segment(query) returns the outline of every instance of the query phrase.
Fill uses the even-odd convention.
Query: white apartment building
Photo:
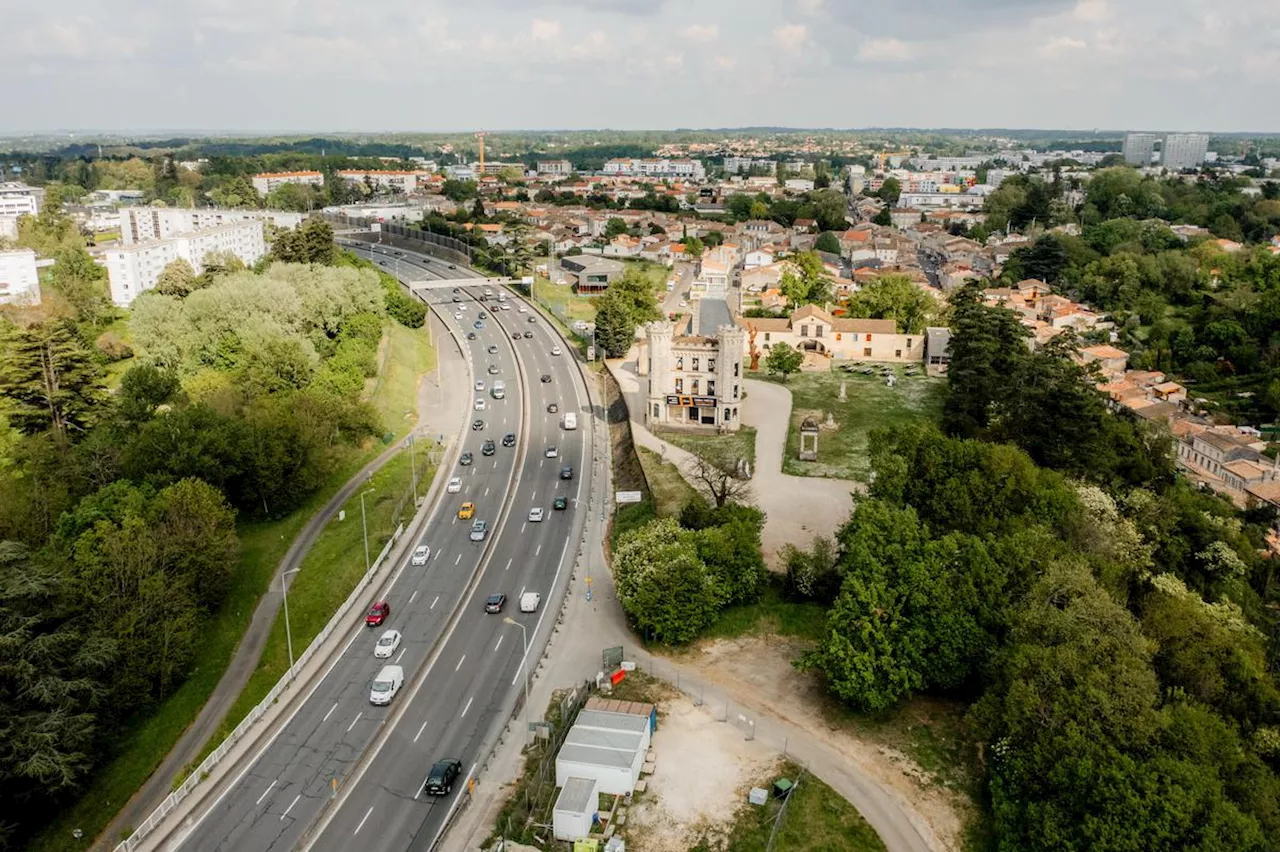
[[[689,159],[644,158],[622,158],[608,160],[604,167],[604,174],[611,176],[622,176],[664,178],[675,178],[699,181],[705,180],[705,168],[700,161]]]
[[[1168,170],[1175,171],[1198,167],[1206,161],[1209,135],[1196,133],[1170,133],[1163,138],[1160,164]]]
[[[974,170],[983,164],[986,158],[979,156],[947,157],[933,157],[918,156],[910,158],[909,162],[917,169],[940,171]]]
[[[748,174],[754,171],[770,175],[776,175],[777,161],[765,159],[756,159],[748,157],[725,157],[723,163],[725,173],[730,175],[741,174]]]
[[[935,193],[915,192],[902,192],[899,198],[898,205],[902,207],[909,207],[923,210],[932,209],[980,209],[985,201],[982,193],[942,192]]]
[[[121,209],[118,214],[122,243],[127,245],[156,240],[168,239],[182,235],[246,221],[270,221],[278,228],[297,228],[306,218],[306,214],[289,211],[255,210],[237,210],[213,208],[168,208],[135,207]]]
[[[153,288],[166,265],[179,258],[185,259],[198,274],[203,271],[205,258],[212,253],[232,253],[249,266],[266,254],[263,222],[255,218],[176,236],[114,247],[104,254],[109,275],[112,300],[117,306],[126,307],[140,294]]]
[[[42,187],[33,187],[17,182],[2,182],[0,186],[0,218],[11,217],[16,218],[26,214],[37,215],[43,202],[45,191]]]
[[[27,248],[7,251],[0,251],[0,304],[39,304],[41,300],[38,276],[38,266],[51,264],[52,260],[37,264],[35,251]]]
[[[259,194],[264,196],[277,187],[286,184],[297,184],[317,186],[324,186],[324,174],[318,171],[299,171],[297,172],[267,173],[256,174],[252,179],[252,184]]]
[[[558,160],[541,160],[537,162],[536,171],[539,176],[558,177],[566,177],[573,172],[573,168],[572,163],[568,160],[560,159]]]
[[[339,170],[338,176],[351,183],[367,183],[378,189],[408,193],[416,190],[431,177],[431,173],[424,171],[380,170]]]

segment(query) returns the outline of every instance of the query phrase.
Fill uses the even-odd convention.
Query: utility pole
[[[369,493],[373,492],[375,489],[371,487],[360,494],[361,503],[362,521],[363,540],[366,565],[366,574],[367,576],[371,568],[367,530],[367,521],[364,498]]]
[[[418,499],[416,469],[416,437],[414,433],[410,433],[409,438],[409,446],[411,454],[411,478],[414,501],[415,514],[418,506]]]
[[[527,629],[523,623],[517,621],[510,617],[507,617],[503,620],[508,624],[514,625],[520,628],[522,632],[524,653],[522,664],[524,671],[524,711],[526,727],[526,741],[527,743],[529,732],[529,677],[528,642]]]
[[[281,575],[281,582],[284,614],[286,625],[286,633],[289,661],[289,671],[291,680],[294,672],[294,657],[291,638],[291,633],[288,604],[287,599],[287,586],[285,579],[288,575],[296,573],[300,571],[300,567],[283,572]]]

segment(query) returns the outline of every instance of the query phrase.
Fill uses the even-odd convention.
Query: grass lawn
[[[851,804],[816,777],[802,773],[801,767],[785,762],[776,776],[758,779],[758,785],[769,790],[776,778],[800,779],[790,797],[773,845],[774,849],[790,852],[880,852],[886,848],[876,833]],[[766,852],[783,802],[770,797],[764,806],[742,805],[723,848],[737,852]],[[691,852],[720,848],[704,843],[694,847]]]
[[[114,321],[100,332],[98,336],[110,332],[119,336],[123,341],[135,350],[135,356],[106,364],[103,369],[105,383],[108,389],[113,392],[118,390],[124,373],[131,367],[139,363],[138,351],[130,332],[128,316],[124,315]]]
[[[683,478],[678,470],[673,464],[663,461],[659,454],[641,446],[636,449],[650,489],[654,506],[654,511],[657,517],[675,517],[692,500],[701,498],[697,491]]]
[[[416,424],[417,396],[416,391],[419,377],[434,370],[436,366],[436,352],[429,344],[428,332],[425,328],[409,329],[397,323],[391,323],[384,344],[379,351],[381,369],[377,378],[371,381],[370,397],[379,413],[385,428],[397,438],[403,437]]]
[[[717,620],[699,637],[708,640],[737,638],[744,636],[778,636],[793,637],[816,642],[822,639],[826,622],[826,608],[817,603],[787,601],[783,594],[780,578],[771,577],[759,601],[751,604],[732,606],[723,611]]]
[[[559,284],[543,279],[537,279],[534,288],[537,300],[569,325],[575,321],[594,322],[596,311],[593,297],[577,295],[570,284]]]
[[[32,840],[29,849],[38,852],[85,849],[147,778],[201,710],[225,670],[259,600],[290,544],[306,523],[352,475],[385,448],[376,441],[366,449],[345,451],[326,482],[305,504],[284,519],[266,522],[241,522],[237,528],[242,551],[223,606],[203,628],[188,679],[152,713],[132,719],[123,726],[116,741],[115,757],[96,770],[83,798],[63,810],[58,819]],[[401,436],[412,425],[402,415],[414,406],[416,382],[413,371],[436,363],[424,330],[409,330],[392,323],[380,376],[372,400],[387,419],[387,428]],[[374,512],[379,500],[391,500],[390,491],[402,478],[408,488],[408,458],[402,454],[384,468],[385,487],[365,499],[370,512],[370,545],[373,555],[381,549],[383,538],[374,550]],[[295,577],[289,604],[297,655],[307,646],[294,608],[301,607],[304,614],[310,605],[303,595],[306,570]],[[321,547],[330,534],[326,530],[303,564],[312,567],[320,551],[337,560],[343,555]],[[284,628],[277,624],[263,658],[270,659],[275,640]],[[355,558],[345,560],[363,569],[362,544]],[[222,735],[212,738],[200,757],[215,748]],[[425,445],[419,445],[418,464],[425,465]],[[82,841],[72,839],[74,827],[85,832]],[[334,607],[350,593],[349,583],[338,597]],[[347,507],[347,524],[351,527],[352,507]],[[393,422],[390,412],[400,412],[399,422]],[[354,508],[358,536],[358,499]],[[128,332],[121,320],[121,333]],[[252,680],[245,694],[255,687]],[[429,481],[419,487],[422,494]],[[312,576],[326,572],[312,570]]]
[[[867,441],[873,429],[893,429],[920,422],[935,422],[939,419],[946,390],[945,380],[925,377],[904,377],[901,366],[893,369],[898,378],[896,387],[888,388],[878,372],[871,376],[833,372],[794,374],[785,384],[793,395],[793,408],[783,465],[783,472],[794,475],[841,478],[867,483],[870,472]],[[823,428],[818,438],[818,461],[804,462],[798,459],[800,423],[806,415],[813,414],[823,423],[828,412],[834,417],[836,429]],[[846,399],[841,401],[838,394],[843,381],[846,388]],[[752,377],[770,381],[781,381],[761,373]]]
[[[656,429],[655,434],[662,439],[695,455],[702,456],[707,452],[721,449],[734,456],[747,459],[754,469],[756,456],[755,450],[756,430],[749,427],[741,427],[738,432],[721,434],[709,433],[693,433],[669,429]]]

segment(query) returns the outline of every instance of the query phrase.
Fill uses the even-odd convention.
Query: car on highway
[[[532,315],[530,315],[527,319],[527,323],[533,324],[537,322],[537,320],[536,316]]]
[[[413,552],[411,559],[412,565],[417,566],[426,565],[430,557],[430,547],[424,544],[417,547]]]
[[[558,458],[558,450],[557,446],[553,445],[549,445],[545,451],[545,458]]]
[[[461,301],[461,297],[456,295],[452,297],[452,302],[456,303],[460,303]]]
[[[452,477],[449,481],[447,487],[447,493],[459,493],[461,489],[461,477]]]
[[[488,596],[485,603],[485,612],[492,614],[500,613],[505,605],[506,599],[506,594],[499,593]]]
[[[465,466],[470,466],[473,462],[473,455],[470,451],[461,453],[459,461],[460,465]]]
[[[484,411],[486,408],[486,403],[484,397],[476,397],[473,407],[475,411]]]
[[[552,383],[552,378],[550,374],[542,374],[540,377],[540,381],[543,383]]]
[[[366,615],[365,624],[369,627],[381,626],[390,614],[390,607],[388,602],[384,600],[376,603],[372,606]]]
[[[494,441],[491,439],[487,439],[482,446],[482,454],[485,456],[491,456],[495,454],[496,448]]]
[[[478,330],[482,330],[486,327],[482,320],[476,320],[473,324],[473,328]]]
[[[404,683],[404,672],[400,666],[388,665],[383,668],[374,680],[371,688],[370,699],[371,704],[381,706],[390,704],[392,700]]]
[[[460,311],[455,311],[453,315],[454,319],[459,321],[462,319],[462,315]]]
[[[517,331],[513,332],[512,333],[512,338],[513,340],[517,340],[521,339],[521,333]]]
[[[562,350],[558,345],[552,347],[551,352],[551,356],[558,356],[562,355]]]
[[[473,519],[475,512],[475,504],[470,501],[465,501],[460,507],[457,512],[458,519],[466,520]]]
[[[473,421],[471,429],[474,431],[479,431],[485,429],[485,421],[482,419],[477,419]]]
[[[527,331],[522,335],[526,339],[532,339],[534,336],[532,331]]]
[[[460,287],[453,287],[452,289],[452,293],[457,294],[461,293],[461,291]]]
[[[476,542],[482,542],[486,538],[488,529],[486,520],[474,520],[469,536],[471,541]]]
[[[554,402],[548,404],[546,411],[553,414],[558,413],[558,404]]]
[[[514,447],[516,443],[516,435],[513,433],[506,433],[502,439],[502,445],[505,447]]]
[[[572,480],[574,473],[572,466],[567,465],[561,468],[559,476],[560,480]]]
[[[557,496],[553,502],[553,510],[565,510],[567,507],[567,498],[564,496]]]
[[[488,375],[497,375],[500,371],[497,365],[493,364],[489,364],[487,369]]]
[[[528,517],[528,522],[541,522],[544,518],[544,509],[541,507],[535,507],[530,509]]]
[[[474,386],[474,390],[477,392],[484,392],[486,388],[485,380],[480,379],[475,381]]]
[[[519,308],[518,311],[520,313],[526,313],[529,311],[528,310],[527,306],[522,304]]]
[[[387,630],[381,636],[375,646],[374,651],[375,658],[383,659],[391,657],[400,646],[402,641],[402,636],[397,630]]]
[[[478,319],[487,319],[488,315],[486,311],[480,310],[478,314]]]
[[[461,773],[462,765],[460,759],[448,758],[437,761],[432,767],[424,783],[423,792],[433,796],[445,796],[451,793],[453,783]]]
[[[486,350],[488,354],[497,354],[499,348],[494,344],[490,344]]]
[[[476,340],[478,335],[473,331],[467,332],[466,338],[469,340]]]

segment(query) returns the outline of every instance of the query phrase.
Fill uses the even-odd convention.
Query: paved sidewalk
[[[853,507],[853,494],[864,492],[865,486],[854,481],[788,475],[781,471],[792,407],[791,393],[787,388],[770,382],[748,379],[744,383],[746,398],[741,408],[743,424],[756,429],[756,461],[750,498],[767,515],[762,535],[762,548],[767,564],[779,570],[778,553],[788,542],[804,548],[817,535],[833,536],[848,519]],[[637,349],[633,348],[625,358],[606,361],[608,368],[618,382],[630,412],[643,412],[648,378],[637,373]],[[686,480],[697,489],[692,472],[696,463],[692,454],[655,436],[633,414],[631,423],[635,444],[657,452],[679,469]]]
[[[112,849],[125,829],[142,823],[172,791],[175,779],[201,752],[209,737],[216,733],[234,702],[238,699],[258,663],[282,602],[280,576],[300,565],[324,527],[374,471],[378,470],[404,448],[406,438],[393,444],[358,471],[307,523],[281,560],[267,590],[258,603],[250,623],[220,681],[199,714],[147,780],[95,840],[92,849]],[[469,398],[468,376],[464,359],[454,339],[433,312],[429,313],[434,338],[439,347],[436,375],[423,377],[418,386],[418,425],[414,432],[433,437],[453,434],[466,411],[464,400]]]

